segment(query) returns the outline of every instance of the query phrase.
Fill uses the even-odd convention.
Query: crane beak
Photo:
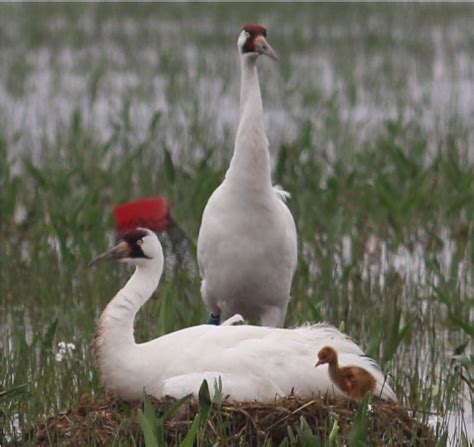
[[[322,364],[321,361],[319,361],[313,366],[317,367],[321,365]]]
[[[276,61],[278,60],[278,57],[276,53],[270,45],[269,45],[264,36],[258,36],[255,40],[255,49],[257,53],[263,54],[267,56],[273,60]]]
[[[102,261],[110,259],[122,259],[127,257],[130,255],[130,251],[128,243],[123,241],[118,244],[105,252],[101,254],[89,262],[88,266],[91,267]]]

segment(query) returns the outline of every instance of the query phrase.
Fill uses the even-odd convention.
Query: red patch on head
[[[262,35],[266,38],[267,34],[266,28],[261,25],[257,24],[248,24],[242,29],[249,33],[251,37],[255,37],[259,35]]]
[[[242,48],[243,53],[255,52],[255,39],[259,36],[266,37],[267,33],[266,29],[262,26],[258,24],[247,24],[243,29],[243,31],[247,32],[249,36],[246,40]]]
[[[122,239],[129,243],[130,244],[134,244],[139,240],[143,238],[148,235],[148,233],[142,229],[137,228],[135,229],[128,230],[124,235],[123,233]]]

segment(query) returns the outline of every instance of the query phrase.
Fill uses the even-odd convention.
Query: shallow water
[[[198,12],[200,26],[195,26],[195,18],[181,9],[170,8],[169,16],[160,18],[161,8],[152,9],[149,17],[118,16],[98,18],[94,7],[82,8],[75,21],[60,12],[47,17],[39,13],[42,40],[31,44],[27,27],[34,18],[27,15],[21,22],[17,18],[24,14],[22,6],[4,6],[0,24],[7,45],[3,45],[0,69],[8,75],[0,78],[0,101],[3,110],[4,126],[10,136],[20,131],[23,137],[17,146],[40,151],[42,138],[52,139],[78,109],[85,123],[105,138],[109,137],[127,99],[129,103],[130,124],[137,139],[144,138],[154,112],[160,110],[162,126],[167,129],[164,141],[174,151],[182,150],[183,134],[189,133],[194,119],[206,124],[208,140],[220,145],[230,143],[222,138],[226,131],[233,133],[238,119],[238,93],[239,71],[233,32],[227,32],[209,49],[206,45],[215,33],[214,20],[203,20],[203,12]],[[373,9],[366,23],[346,17],[316,26],[301,13],[302,22],[298,26],[280,25],[278,8],[274,15],[264,15],[269,27],[269,38],[283,43],[279,64],[262,61],[261,75],[265,100],[268,135],[273,148],[296,137],[301,120],[310,120],[318,130],[329,106],[340,126],[356,136],[352,150],[363,144],[367,136],[390,118],[418,119],[433,138],[433,145],[455,116],[457,126],[468,133],[467,140],[472,143],[474,138],[474,62],[468,42],[474,40],[474,31],[462,13],[443,19],[440,13],[434,15],[433,22],[419,26],[394,14],[390,28],[386,26],[388,14]],[[317,20],[318,8],[305,7]],[[406,14],[422,15],[420,11],[406,8]],[[474,144],[469,144],[470,159],[474,159]],[[84,35],[83,41],[71,39],[75,35]]]

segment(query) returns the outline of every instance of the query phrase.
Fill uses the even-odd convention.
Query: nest
[[[351,401],[326,397],[308,400],[291,396],[268,403],[251,402],[235,403],[225,401],[219,405],[213,404],[207,421],[202,425],[199,433],[200,445],[241,445],[252,446],[279,445],[289,436],[289,431],[298,436],[304,426],[309,427],[314,436],[322,440],[327,440],[337,420],[338,429],[337,439],[344,442],[350,438],[358,405]],[[68,410],[47,418],[29,433],[28,437],[39,445],[89,445],[104,446],[128,443],[144,445],[143,433],[138,420],[138,410],[143,404],[125,402],[113,397],[97,400],[83,398]],[[424,424],[409,416],[406,410],[396,404],[379,401],[372,403],[368,413],[365,436],[369,446],[401,445],[420,446],[434,446],[436,442],[432,431]],[[170,398],[159,400],[151,400],[164,430],[165,439],[169,446],[179,445],[189,430],[195,416],[199,411],[199,403],[191,398],[171,417],[164,421],[160,418],[175,400]]]

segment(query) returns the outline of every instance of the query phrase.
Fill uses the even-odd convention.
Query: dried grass
[[[295,431],[300,425],[301,417],[304,417],[314,434],[322,439],[327,439],[335,420],[338,420],[340,439],[347,439],[351,429],[357,409],[357,404],[343,399],[323,398],[304,400],[293,396],[276,400],[271,403],[248,402],[240,403],[223,402],[220,407],[214,406],[201,437],[205,445],[246,445],[251,446],[262,445],[271,438],[274,445],[279,445],[288,435],[288,426]],[[137,418],[138,403],[127,403],[112,397],[96,400],[84,397],[77,404],[55,416],[49,417],[30,432],[29,437],[36,440],[37,445],[91,445],[104,446],[122,442],[133,442],[138,445],[143,445],[143,436]],[[435,446],[434,435],[428,427],[410,416],[406,410],[395,404],[379,401],[373,403],[368,417],[367,438],[371,446],[401,445],[424,446]],[[164,423],[166,440],[171,445],[179,445],[180,440],[184,438],[199,408],[197,401],[191,399],[171,418]],[[159,418],[174,401],[171,397],[160,400],[152,400]]]

